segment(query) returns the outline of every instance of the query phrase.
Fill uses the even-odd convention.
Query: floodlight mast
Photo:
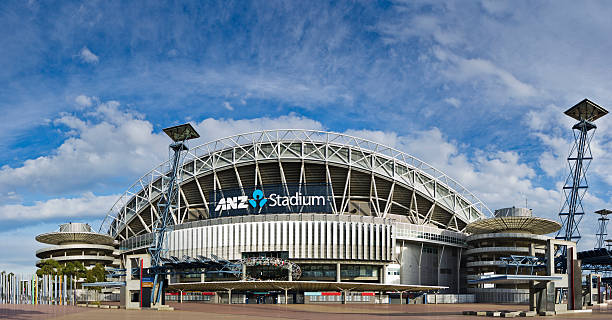
[[[182,152],[188,150],[185,141],[200,137],[193,127],[189,123],[164,129],[163,130],[174,142],[168,147],[172,150],[171,163],[171,167],[169,173],[169,180],[166,191],[161,197],[157,204],[157,208],[160,215],[153,225],[154,241],[149,250],[151,257],[151,263],[150,272],[154,274],[153,287],[151,293],[151,306],[161,302],[163,297],[165,275],[162,260],[162,253],[168,249],[163,248],[166,241],[166,235],[170,230],[174,222],[172,218],[172,213],[176,210],[178,193],[179,188],[178,173],[182,165]]]
[[[588,99],[584,99],[566,111],[565,114],[579,121],[573,127],[574,143],[567,159],[570,171],[563,188],[565,196],[565,200],[559,213],[562,226],[555,239],[578,242],[581,238],[578,226],[584,214],[582,200],[588,188],[586,173],[592,159],[590,144],[596,128],[594,121],[606,115],[608,111]],[[564,249],[561,255],[566,256]]]
[[[606,209],[602,209],[594,212],[599,215],[600,215],[600,218],[598,218],[599,223],[598,228],[598,233],[596,234],[597,238],[597,243],[595,247],[595,249],[600,249],[604,248],[604,239],[607,235],[607,225],[610,219],[607,216],[612,213],[612,211]]]

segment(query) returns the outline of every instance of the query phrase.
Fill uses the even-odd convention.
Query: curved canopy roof
[[[408,188],[434,205],[426,208],[418,223],[424,224],[431,223],[431,216],[442,210],[450,213],[450,218],[444,218],[444,224],[452,225],[455,230],[462,230],[466,224],[492,215],[491,211],[475,196],[460,184],[432,166],[410,155],[390,147],[367,140],[343,134],[310,130],[267,130],[236,135],[221,139],[192,148],[186,152],[181,174],[182,184],[194,180],[201,191],[199,179],[203,176],[217,173],[221,171],[239,171],[240,166],[265,162],[270,163],[290,162],[295,163],[322,163],[328,171],[331,166],[346,168],[370,174],[373,180],[378,177],[390,182],[389,186],[397,184]],[[133,184],[118,200],[111,209],[100,227],[100,231],[116,237],[129,227],[131,221],[140,220],[146,230],[151,221],[144,221],[141,213],[153,203],[167,188],[168,174],[170,170],[170,164],[167,160],[149,172]],[[380,202],[373,203],[370,195],[370,205],[376,208],[376,215],[387,214],[392,192],[387,191],[389,199],[380,198]],[[380,186],[366,186],[373,193],[379,192]],[[344,209],[334,208],[334,213],[342,214]],[[205,201],[206,191],[200,192],[201,198]],[[153,220],[154,214],[150,213]]]
[[[558,231],[562,225],[555,221],[549,219],[530,216],[510,216],[508,217],[500,217],[485,219],[470,223],[466,228],[466,232],[474,234],[480,234],[504,232],[521,232],[542,235]]]
[[[39,242],[53,245],[57,245],[74,242],[75,243],[100,244],[103,245],[112,245],[114,240],[111,236],[104,234],[97,233],[93,232],[49,232],[51,233],[46,233],[36,236],[36,240]]]

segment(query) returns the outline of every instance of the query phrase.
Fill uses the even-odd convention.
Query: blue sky
[[[446,3],[423,1],[355,1],[321,2],[303,1],[135,2],[103,1],[71,2],[7,1],[0,4],[0,159],[0,269],[28,272],[33,270],[36,234],[54,230],[61,221],[85,221],[97,226],[118,196],[142,175],[167,157],[167,141],[160,128],[190,120],[202,134],[199,144],[231,134],[266,128],[313,128],[353,134],[388,144],[429,162],[466,186],[492,209],[527,203],[537,215],[557,219],[562,197],[560,190],[568,170],[565,161],[569,147],[572,121],[561,112],[586,97],[612,109],[610,53],[612,49],[612,6],[605,2],[451,1]],[[610,207],[612,178],[608,169],[612,163],[612,116],[600,119],[593,147],[595,158],[589,172],[590,192],[584,202],[588,212]],[[583,220],[581,248],[593,247],[596,221],[591,213]]]

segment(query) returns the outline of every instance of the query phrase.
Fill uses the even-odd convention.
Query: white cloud
[[[234,110],[233,106],[228,102],[227,101],[223,102],[223,104],[224,108],[230,111],[233,111]]]
[[[464,58],[438,47],[434,49],[434,56],[445,65],[439,66],[441,74],[450,80],[460,83],[464,83],[472,81],[479,81],[481,86],[492,92],[501,90],[504,97],[526,98],[535,96],[537,91],[534,87],[517,79],[513,74],[499,67],[492,62],[488,60],[480,58]]]
[[[426,162],[445,173],[465,187],[484,202],[492,211],[498,208],[524,205],[524,195],[528,196],[530,207],[534,209],[536,215],[556,219],[556,214],[561,196],[559,191],[536,186],[531,182],[535,177],[535,170],[521,160],[517,152],[481,150],[469,151],[462,150],[460,146],[444,137],[439,129],[435,128],[430,130],[414,132],[408,135],[398,135],[392,132],[373,131],[365,130],[346,132],[353,135],[364,137],[397,148]]]
[[[86,47],[84,47],[79,51],[79,56],[83,62],[94,64],[99,62],[99,57],[96,55]]]
[[[230,119],[220,119],[208,118],[196,124],[196,130],[200,133],[201,137],[195,143],[205,143],[217,139],[237,134],[261,130],[286,129],[304,129],[323,130],[323,126],[320,122],[304,117],[292,113],[288,115],[275,118],[266,117],[251,119],[242,119],[238,120]]]
[[[44,156],[26,160],[20,165],[13,167],[6,165],[0,168],[0,193],[4,203],[14,203],[21,200],[20,195],[35,192],[50,196],[57,196],[91,191],[98,187],[111,186],[116,187],[118,181],[126,181],[126,176],[135,180],[162,162],[166,160],[169,140],[163,132],[155,132],[151,123],[138,115],[121,109],[119,103],[114,100],[97,105],[94,110],[81,115],[63,114],[52,122],[55,126],[67,126],[69,136],[57,149]],[[192,144],[199,144],[239,133],[268,129],[293,128],[322,129],[321,123],[294,114],[273,118],[266,117],[242,120],[209,118],[195,124],[201,138]],[[24,206],[16,205],[5,209],[11,209],[4,217],[14,216],[29,208],[35,211],[40,207]],[[127,188],[132,181],[127,181],[123,187]],[[113,205],[108,203],[106,209]],[[47,207],[48,212],[53,212]]]
[[[69,198],[56,198],[43,201],[38,201],[31,205],[17,204],[0,205],[0,219],[4,224],[18,221],[22,222],[27,221],[34,221],[38,222],[58,219],[76,219],[97,218],[104,217],[114,202],[118,199],[118,195],[97,196],[90,192],[87,192],[79,197]]]
[[[71,135],[55,150],[46,155],[24,161],[21,165],[15,167],[3,166],[0,170],[0,191],[35,192],[43,192],[49,195],[62,194],[106,184],[110,180],[132,176],[136,177],[143,174],[162,161],[166,154],[167,139],[163,133],[155,133],[150,122],[140,119],[138,115],[120,110],[118,102],[110,101],[99,105],[92,111],[82,116],[65,114],[54,120],[53,124],[67,127]]]
[[[94,98],[83,95],[80,95],[75,98],[75,102],[81,107],[91,107],[93,104]]]
[[[457,108],[460,107],[461,103],[462,102],[458,99],[453,97],[448,97],[450,98],[445,98],[444,101],[445,102]]]

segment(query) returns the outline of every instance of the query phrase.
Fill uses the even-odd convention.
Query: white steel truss
[[[409,221],[415,224],[431,224],[448,229],[462,231],[465,224],[493,215],[490,209],[475,196],[460,184],[432,166],[399,150],[367,140],[343,134],[321,131],[289,129],[260,131],[236,135],[221,139],[192,148],[185,154],[184,164],[180,172],[182,185],[194,181],[198,188],[201,203],[189,203],[181,188],[178,208],[173,214],[174,223],[181,224],[190,218],[190,208],[200,206],[200,218],[208,217],[208,204],[199,177],[213,174],[212,189],[217,190],[224,189],[217,173],[227,170],[234,170],[238,186],[244,185],[237,168],[254,163],[255,184],[263,184],[260,168],[261,163],[278,163],[281,184],[286,182],[286,173],[283,167],[285,162],[300,162],[299,183],[308,183],[304,168],[304,163],[316,163],[324,165],[326,183],[332,184],[330,167],[342,167],[348,170],[342,194],[334,194],[333,214],[345,214],[351,200],[368,202],[376,217],[386,217],[392,205],[403,208]],[[166,161],[153,169],[133,184],[117,201],[110,210],[99,229],[116,238],[125,239],[151,230],[151,225],[160,215],[155,209],[155,202],[165,190],[168,182],[169,162]],[[370,174],[369,196],[352,195],[351,190],[363,186],[363,181],[351,183],[352,170]],[[394,200],[395,185],[400,185],[411,190],[409,207]],[[381,195],[377,184],[380,179],[390,183],[391,191]],[[432,218],[440,209],[450,214],[447,222]],[[427,208],[418,209],[425,204],[416,201],[422,197],[428,200]],[[135,230],[129,224],[136,219],[142,226]],[[460,228],[458,220],[463,222]],[[148,222],[142,218],[146,215]]]

